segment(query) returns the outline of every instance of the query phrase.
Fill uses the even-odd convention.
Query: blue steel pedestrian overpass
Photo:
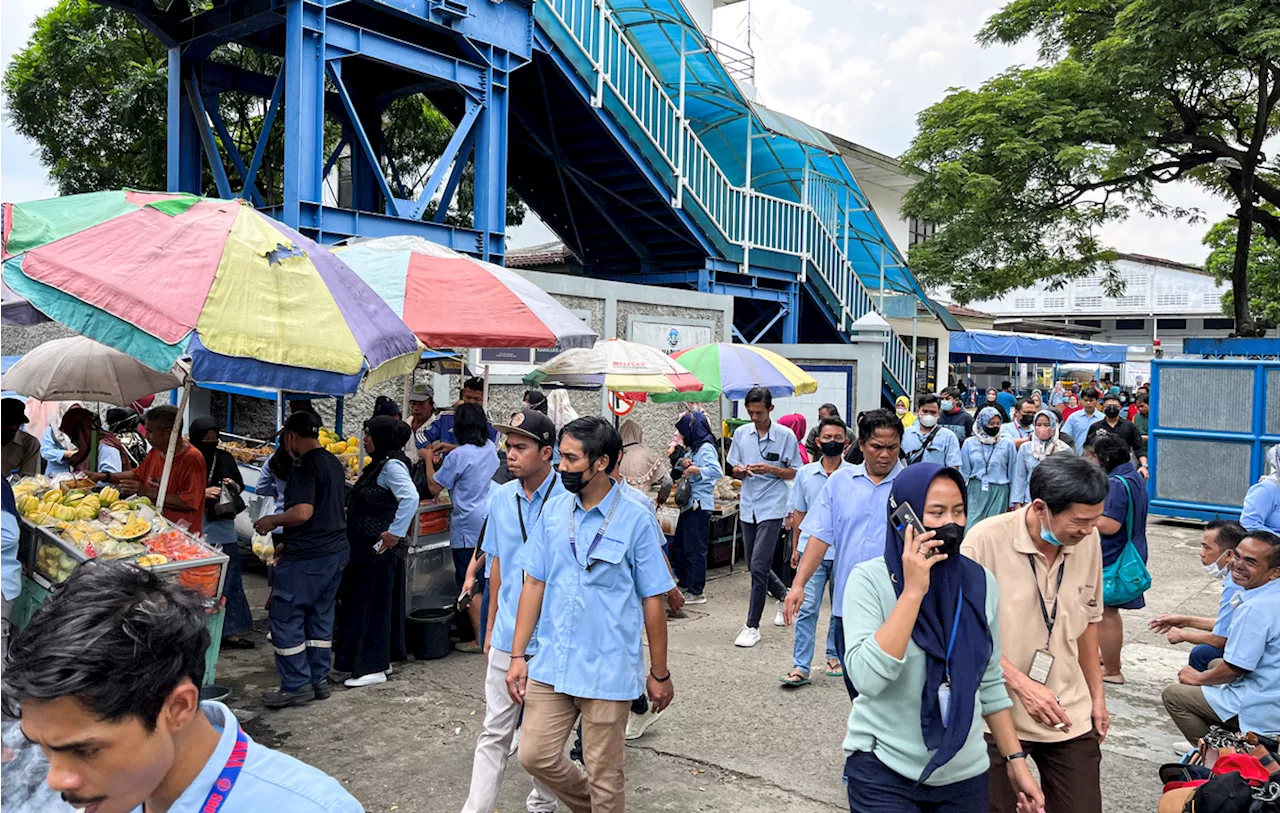
[[[884,295],[909,295],[931,306],[835,146],[819,130],[749,101],[679,0],[184,0],[98,0],[133,13],[169,48],[168,179],[170,190],[200,191],[209,172],[223,197],[244,196],[302,232],[331,241],[355,235],[415,234],[497,263],[503,261],[508,184],[563,240],[593,277],[734,295],[735,333],[742,341],[823,342],[847,340]],[[412,189],[387,155],[382,114],[396,98],[422,92],[456,126],[444,154]],[[266,110],[253,152],[238,150],[219,108],[232,92],[262,97]],[[266,201],[257,181],[268,135],[282,121],[284,135],[283,200]],[[908,345],[890,331],[882,354],[886,394],[907,394],[913,366]],[[256,49],[280,58],[276,76],[230,65],[216,53],[225,46]],[[445,222],[467,169],[475,180],[470,227]],[[349,160],[349,191],[335,196],[324,185],[343,156]]]

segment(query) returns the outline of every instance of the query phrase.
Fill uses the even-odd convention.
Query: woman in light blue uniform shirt
[[[1020,446],[1017,451],[1011,494],[1011,502],[1015,509],[1030,502],[1029,489],[1029,481],[1031,474],[1041,461],[1052,454],[1063,453],[1074,455],[1074,447],[1058,438],[1059,421],[1055,413],[1048,409],[1042,409],[1034,416],[1029,440]]]
[[[980,410],[973,426],[973,435],[962,445],[960,471],[967,481],[969,492],[968,516],[970,525],[975,525],[983,519],[1005,512],[1009,509],[1011,488],[1017,451],[1014,442],[1001,432],[1001,417],[996,407],[988,406]]]
[[[1243,503],[1241,518],[1241,524],[1247,529],[1265,529],[1280,536],[1280,443],[1269,449],[1266,454],[1266,467],[1271,472],[1248,490]]]

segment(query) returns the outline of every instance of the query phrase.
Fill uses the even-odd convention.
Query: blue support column
[[[180,47],[173,47],[168,50],[167,141],[167,191],[201,193],[202,153],[198,127],[184,81],[184,67]]]
[[[800,283],[792,283],[787,286],[787,301],[785,306],[787,310],[782,322],[783,336],[783,342],[789,344],[799,343],[799,319],[800,297]]]
[[[324,8],[303,0],[288,0],[286,7],[285,74],[284,204],[280,216],[282,221],[296,229],[302,227],[301,214],[304,203],[321,203],[323,199],[321,168],[325,157],[323,148],[324,104]]]
[[[505,254],[505,230],[507,179],[507,147],[509,114],[507,72],[492,64],[497,55],[490,51],[491,64],[486,70],[487,97],[484,106],[474,126],[476,130],[474,186],[474,228],[482,233],[481,258],[485,260],[495,259]]]

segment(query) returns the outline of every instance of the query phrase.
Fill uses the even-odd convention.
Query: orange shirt
[[[186,521],[192,534],[202,533],[207,472],[204,458],[200,451],[188,444],[185,450],[175,455],[170,474],[169,493],[180,498],[185,503],[196,507],[190,511],[182,511],[166,508],[161,513],[172,522]],[[158,487],[163,471],[165,453],[152,448],[134,472],[135,477],[144,484],[152,479]]]

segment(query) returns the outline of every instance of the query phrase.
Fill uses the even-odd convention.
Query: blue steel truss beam
[[[280,105],[284,89],[285,72],[282,68],[277,77],[271,93],[269,104],[263,118],[253,156],[245,177],[245,190],[252,189],[256,192],[256,175],[261,166],[270,137],[271,130]]]
[[[790,309],[788,305],[784,304],[778,310],[772,317],[756,334],[748,343],[753,344],[759,343],[769,329],[788,314]]]
[[[406,216],[416,220],[422,217],[429,203],[445,179],[446,173],[456,161],[464,165],[467,157],[461,153],[462,146],[469,141],[473,126],[483,111],[483,106],[468,99],[466,103],[467,110],[436,163],[417,201],[409,210]],[[443,200],[441,204],[442,208],[448,209],[449,200]]]
[[[398,199],[394,195],[377,159],[377,154],[363,126],[353,100],[341,78],[340,62],[330,61],[327,65],[328,74],[346,110],[350,128],[367,160],[372,177],[375,179],[382,194],[389,214],[399,217],[407,217],[406,213],[401,212]]]
[[[229,159],[240,177],[243,184],[239,197],[250,198],[256,206],[261,207],[266,204],[255,186],[249,179],[248,169],[245,165],[240,152],[223,118],[218,110],[218,96],[214,95],[210,99],[206,99],[206,111],[221,141]],[[212,100],[212,104],[207,103]]]
[[[195,117],[198,134],[220,196],[225,199],[231,197],[230,186],[213,133],[209,124],[209,119],[202,95],[194,78],[186,78],[183,83],[187,98]]]
[[[355,55],[387,65],[443,80],[469,91],[478,99],[482,99],[486,89],[485,67],[400,40],[335,19],[327,19],[325,33],[326,58],[331,60]]]
[[[476,129],[472,127],[460,151],[444,187],[438,207],[432,218],[433,222],[440,224],[444,223],[453,200],[473,151],[476,138]]]
[[[300,205],[298,228],[316,233],[319,241],[330,243],[348,237],[359,236],[372,238],[405,235],[419,236],[431,242],[446,246],[456,251],[473,255],[480,254],[486,236],[477,230],[436,224],[429,221],[413,221],[388,215],[326,206],[319,203],[307,202]],[[270,216],[283,219],[281,206],[263,210]]]
[[[337,162],[342,152],[350,144],[350,135],[345,130],[327,160],[322,171],[322,176],[326,178]]]

